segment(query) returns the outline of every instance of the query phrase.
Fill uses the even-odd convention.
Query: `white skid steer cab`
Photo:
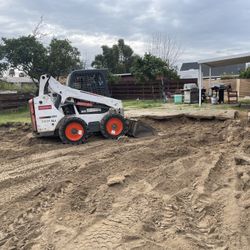
[[[94,133],[99,132],[106,138],[116,139],[124,135],[128,135],[136,137],[151,135],[154,133],[153,129],[148,125],[138,121],[125,119],[124,114],[123,106],[121,101],[116,99],[94,93],[89,92],[63,85],[51,76],[47,75],[43,75],[40,77],[39,88],[39,92],[38,96],[30,100],[29,103],[33,132],[38,136],[59,136],[63,143],[72,144],[80,144],[86,141],[89,136]]]

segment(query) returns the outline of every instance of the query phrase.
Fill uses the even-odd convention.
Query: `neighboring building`
[[[28,76],[22,71],[20,71],[16,69],[10,68],[10,69],[3,73],[4,74],[0,76],[0,79],[7,82],[15,84],[32,83],[33,83],[32,79]]]
[[[134,76],[130,73],[124,73],[120,74],[114,74],[114,76],[116,76],[123,80],[128,81],[133,81],[134,80]]]
[[[224,75],[229,75],[238,76],[240,72],[241,71],[246,69],[246,65],[244,64],[238,64],[236,65],[231,65],[229,66],[212,68],[211,70],[212,78],[219,78]],[[198,78],[198,74],[199,64],[196,62],[190,62],[188,63],[183,63],[179,72],[180,78],[183,79]],[[204,65],[203,68],[203,77],[209,77],[209,67]]]
[[[15,84],[20,84],[29,83],[33,83],[32,79],[31,78],[27,76],[21,77],[14,77],[7,76],[0,78],[4,81]]]

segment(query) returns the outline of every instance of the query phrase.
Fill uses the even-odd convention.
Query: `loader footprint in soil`
[[[30,245],[32,240],[33,240],[43,233],[41,231],[42,225],[40,221],[40,216],[53,206],[58,199],[63,198],[64,193],[68,190],[71,186],[69,181],[61,182],[56,184],[52,191],[47,191],[47,189],[42,189],[42,191],[39,191],[38,200],[33,206],[17,216],[8,226],[7,230],[2,233],[5,237],[1,240],[0,238],[0,244],[7,249],[12,247],[16,247],[17,249],[21,248],[25,248],[27,244]]]

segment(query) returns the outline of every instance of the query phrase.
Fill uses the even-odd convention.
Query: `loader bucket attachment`
[[[129,129],[127,135],[130,136],[137,138],[149,136],[155,135],[155,130],[149,125],[141,121],[137,120],[130,120],[130,119],[128,120],[129,124]]]

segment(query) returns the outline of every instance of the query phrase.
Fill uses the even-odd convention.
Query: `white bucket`
[[[218,100],[216,96],[212,96],[214,97],[211,97],[211,104],[213,105],[217,104]]]

